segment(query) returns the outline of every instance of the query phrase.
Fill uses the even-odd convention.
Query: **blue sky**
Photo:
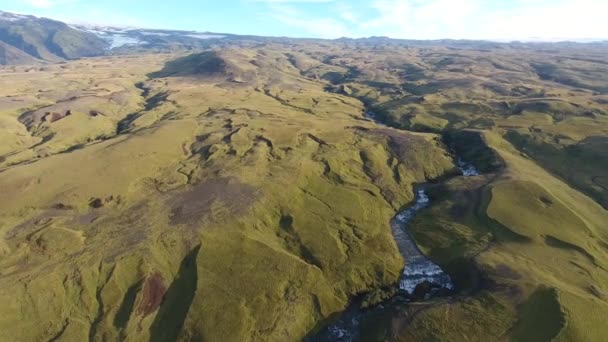
[[[608,39],[608,0],[370,0],[366,1],[352,0],[167,0],[160,1],[124,0],[30,0],[12,1],[0,0],[0,9],[4,10],[49,17],[71,22],[143,27],[150,28],[164,28],[275,36],[336,38],[344,36],[352,37],[385,36],[396,38],[421,39],[458,38],[467,39],[516,40]]]

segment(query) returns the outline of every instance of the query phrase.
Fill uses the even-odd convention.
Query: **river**
[[[398,294],[390,299],[369,309],[362,309],[359,301],[354,301],[341,315],[337,321],[323,329],[317,334],[306,339],[310,342],[340,341],[351,342],[370,339],[376,329],[382,330],[382,325],[387,325],[390,320],[390,311],[392,306],[401,304],[406,305],[414,295],[419,293],[424,297],[421,299],[427,299],[441,292],[451,292],[455,290],[454,285],[449,275],[438,266],[421,253],[407,230],[407,226],[417,213],[430,205],[430,200],[423,185],[415,189],[415,201],[413,205],[399,212],[390,222],[391,229],[399,250],[406,263],[398,284]],[[458,158],[457,164],[465,178],[479,175],[478,169]]]

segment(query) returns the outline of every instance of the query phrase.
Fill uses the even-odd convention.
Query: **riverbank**
[[[340,341],[351,342],[365,340],[386,330],[394,314],[413,301],[427,301],[436,296],[444,296],[454,292],[455,286],[449,274],[423,254],[417,246],[408,230],[408,225],[417,214],[431,205],[431,201],[426,190],[426,183],[415,188],[415,202],[410,206],[400,211],[390,222],[391,231],[400,252],[406,263],[398,284],[396,294],[378,304],[368,308],[363,308],[361,299],[354,300],[336,322],[323,329],[317,334],[306,340],[310,342]],[[463,177],[472,177],[480,175],[479,171],[472,165],[458,158],[457,163]]]

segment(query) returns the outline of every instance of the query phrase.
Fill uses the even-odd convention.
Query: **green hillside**
[[[391,294],[405,264],[388,224],[396,212],[412,203],[415,186],[426,182],[432,204],[416,216],[408,227],[420,250],[450,274],[457,288],[453,293],[410,304],[381,303],[388,311],[368,328],[375,341],[603,341],[608,333],[601,319],[608,314],[608,184],[606,143],[608,136],[607,50],[601,46],[579,45],[549,53],[543,49],[504,45],[476,48],[476,41],[461,49],[435,43],[418,47],[397,41],[349,41],[277,40],[229,43],[196,53],[143,53],[70,60],[99,53],[94,37],[52,22],[1,28],[0,35],[12,57],[30,63],[15,47],[38,59],[68,62],[0,67],[0,341],[300,341],[335,321],[354,299],[364,297],[368,304]],[[462,178],[456,164],[458,156],[475,165],[483,175]]]

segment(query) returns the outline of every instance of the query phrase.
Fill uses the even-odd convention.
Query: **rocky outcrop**
[[[68,116],[72,115],[71,110],[68,110],[63,113],[51,112],[45,112],[44,116],[41,118],[41,122],[45,122],[52,123],[62,119]]]

